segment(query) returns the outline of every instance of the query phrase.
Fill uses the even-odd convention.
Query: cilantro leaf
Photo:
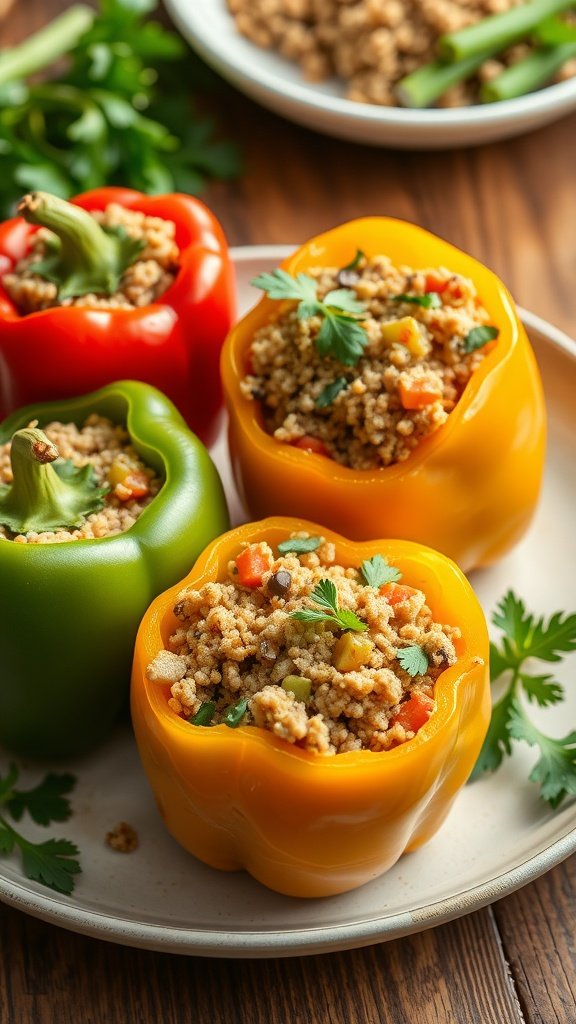
[[[463,351],[468,354],[482,347],[491,341],[497,338],[499,334],[499,329],[493,326],[477,326],[469,331],[463,342]]]
[[[295,278],[282,269],[278,268],[269,273],[262,273],[251,281],[252,285],[266,292],[271,299],[278,300],[299,300],[305,302],[317,304],[317,283],[310,277],[302,273],[297,274]]]
[[[76,781],[75,777],[69,774],[61,774],[49,773],[40,784],[33,789],[25,791],[13,790],[12,795],[5,803],[15,821],[20,821],[26,810],[36,823],[45,826],[53,822],[67,821],[71,814],[70,801],[64,796],[74,788]]]
[[[429,663],[426,653],[420,645],[413,644],[398,650],[396,656],[402,668],[412,677],[423,675],[428,671]]]
[[[470,778],[471,782],[485,772],[494,772],[500,765],[504,757],[512,753],[511,737],[508,730],[513,708],[515,703],[513,693],[507,692],[501,700],[493,706],[489,728],[479,755]]]
[[[81,872],[81,868],[76,858],[80,852],[75,844],[67,840],[62,839],[58,840],[52,839],[40,844],[33,844],[21,839],[17,842],[20,847],[24,872],[28,878],[38,881],[50,888],[67,895],[72,893],[74,886],[74,880],[72,876]]]
[[[535,616],[527,611],[524,601],[509,590],[500,601],[491,619],[504,633],[498,643],[492,643],[490,661],[492,682],[508,676],[508,684],[503,696],[493,708],[489,730],[472,775],[475,779],[485,771],[495,771],[504,757],[513,753],[512,741],[524,741],[539,748],[539,757],[529,777],[531,781],[539,785],[541,797],[555,809],[567,795],[576,795],[576,731],[558,739],[546,735],[530,719],[521,695],[543,707],[560,703],[564,697],[563,687],[549,674],[539,675],[529,671],[530,661],[535,660],[551,663],[561,661],[561,655],[576,651],[576,614],[554,613],[547,619]]]
[[[318,298],[316,282],[308,275],[300,273],[293,277],[280,268],[268,273],[261,274],[251,283],[263,289],[271,299],[298,301],[297,314],[300,319],[318,316],[323,320],[315,341],[316,347],[320,355],[332,357],[344,365],[356,365],[368,341],[366,330],[357,320],[364,312],[364,305],[357,300],[354,292],[346,288],[339,288],[328,292],[323,301]]]
[[[76,858],[79,852],[74,843],[64,839],[50,839],[42,843],[32,843],[13,828],[4,817],[0,816],[0,855],[10,855],[18,848],[21,855],[23,869],[26,876],[60,892],[69,895],[74,889],[74,875],[82,871]],[[69,802],[65,795],[73,788],[76,780],[72,775],[50,773],[34,788],[27,790],[14,789],[19,774],[18,769],[12,764],[6,775],[0,778],[0,806],[5,808],[15,821],[19,821],[26,810],[37,824],[47,825],[54,821],[66,821],[71,814]]]
[[[332,621],[336,623],[340,629],[348,629],[360,632],[368,629],[368,625],[360,620],[352,610],[338,608],[338,596],[336,587],[332,580],[326,578],[319,581],[310,597],[323,611],[308,609],[292,612],[291,617],[299,621],[310,622]]]
[[[392,296],[393,300],[397,302],[402,302],[416,305],[422,308],[438,308],[442,306],[442,301],[438,292],[431,292],[418,295],[401,294]]]
[[[539,784],[541,797],[549,803],[555,809],[566,795],[576,796],[576,730],[560,739],[554,739],[541,732],[516,705],[509,720],[509,732],[514,739],[523,740],[539,748],[539,757],[530,775],[530,780]]]
[[[390,582],[396,582],[401,579],[402,575],[400,571],[394,566],[389,565],[388,561],[379,554],[377,554],[371,558],[363,561],[360,567],[360,572],[366,584],[376,589]]]
[[[283,554],[292,553],[300,554],[315,551],[322,543],[324,538],[317,536],[304,537],[296,537],[280,542],[277,546],[279,553]]]
[[[347,387],[349,382],[346,377],[340,377],[328,384],[320,393],[316,399],[315,404],[317,408],[326,408],[330,406],[339,393]]]
[[[354,366],[362,355],[368,339],[365,329],[349,315],[327,311],[324,316],[323,322],[319,333],[316,339],[316,347],[322,356],[331,356],[344,365]]]

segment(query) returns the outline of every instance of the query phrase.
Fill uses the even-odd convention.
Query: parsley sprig
[[[563,701],[564,690],[551,674],[536,674],[530,670],[530,660],[552,663],[561,662],[563,654],[576,650],[576,614],[554,613],[549,619],[537,618],[526,610],[524,602],[509,590],[492,616],[492,622],[504,632],[500,642],[491,644],[490,662],[492,682],[507,677],[508,686],[500,700],[494,705],[489,730],[472,775],[474,779],[487,771],[496,771],[504,757],[511,754],[513,741],[524,741],[538,748],[539,756],[528,778],[539,786],[541,797],[555,809],[567,795],[576,796],[576,730],[558,739],[548,736],[532,722],[521,695],[543,708]]]
[[[368,341],[366,330],[359,321],[365,313],[364,305],[358,301],[353,291],[346,288],[339,288],[329,291],[321,301],[318,297],[318,286],[316,280],[300,272],[294,277],[280,268],[268,273],[264,273],[253,279],[252,284],[266,292],[271,299],[298,301],[297,316],[303,320],[317,315],[323,320],[315,342],[318,352],[323,356],[330,356],[344,365],[356,365]]]
[[[340,609],[338,605],[338,596],[336,587],[332,580],[326,578],[319,581],[319,582],[310,596],[313,601],[322,611],[308,609],[292,612],[291,617],[300,621],[311,623],[328,621],[335,623],[340,629],[361,632],[368,629],[368,625],[360,620],[355,613],[347,609]]]
[[[67,794],[73,789],[76,780],[73,775],[49,773],[35,788],[24,790],[15,788],[19,775],[16,765],[11,765],[6,775],[0,777],[0,809],[6,813],[0,813],[0,855],[11,855],[17,848],[20,852],[24,874],[29,878],[67,895],[72,893],[75,881],[74,876],[82,870],[77,858],[79,851],[75,844],[65,839],[50,839],[41,843],[33,843],[20,834],[7,819],[7,814],[18,823],[26,811],[36,824],[44,826],[68,820],[71,810]]]
[[[391,566],[385,558],[379,554],[377,554],[371,558],[363,561],[360,567],[360,573],[366,585],[370,586],[377,589],[386,584],[399,581],[402,575],[396,566]]]

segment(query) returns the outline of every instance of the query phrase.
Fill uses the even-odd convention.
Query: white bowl
[[[226,79],[251,98],[289,119],[326,134],[373,145],[411,149],[444,148],[478,144],[517,135],[558,119],[576,108],[576,77],[514,100],[463,108],[419,110],[383,107],[353,102],[344,98],[342,84],[334,80],[318,84],[306,83],[297,66],[275,53],[258,48],[239,34],[223,0],[166,0],[166,7],[180,30],[200,56]]]

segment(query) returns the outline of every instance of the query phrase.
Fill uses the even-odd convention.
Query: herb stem
[[[480,95],[482,102],[491,102],[507,100],[518,97],[535,90],[549,82],[564,63],[576,56],[576,42],[538,49],[520,62],[508,68],[491,81],[484,84],[481,89]]]
[[[26,77],[44,68],[66,54],[74,47],[78,40],[93,24],[95,12],[85,4],[79,4],[72,7],[47,25],[18,45],[0,54],[0,84]]]
[[[504,12],[490,16],[462,30],[444,35],[439,40],[437,50],[440,58],[451,61],[460,61],[483,54],[488,51],[499,52],[528,36],[543,20],[574,7],[574,0],[531,0]]]
[[[481,54],[451,63],[438,59],[422,66],[399,81],[396,86],[396,95],[399,101],[403,106],[415,108],[424,108],[432,105],[450,88],[471,76],[477,71],[484,61],[493,55],[496,51],[492,49]]]

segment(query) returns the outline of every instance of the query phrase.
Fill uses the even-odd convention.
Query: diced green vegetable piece
[[[292,692],[298,701],[305,702],[310,698],[311,690],[311,681],[307,678],[294,675],[288,675],[283,680],[281,684],[282,688],[288,692]]]

